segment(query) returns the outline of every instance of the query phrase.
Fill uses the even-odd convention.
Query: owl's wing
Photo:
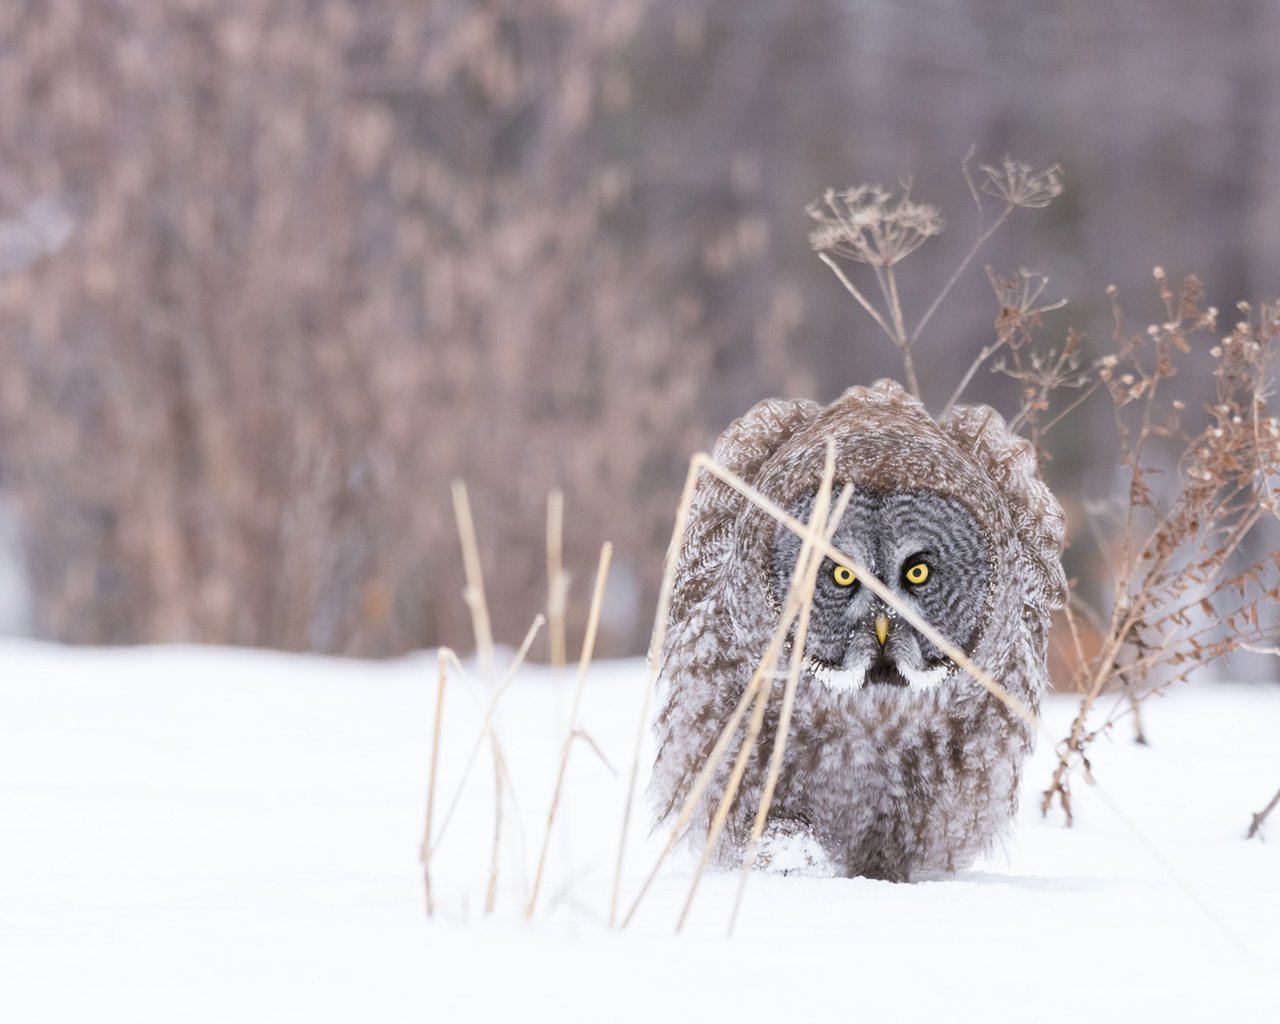
[[[677,563],[670,615],[672,621],[681,621],[692,607],[705,597],[709,586],[732,552],[732,526],[746,499],[731,487],[707,473],[703,473],[696,487],[682,549]],[[716,441],[712,454],[714,460],[750,484],[754,481],[762,465],[797,431],[813,421],[822,408],[811,400],[788,400],[775,398],[762,401],[730,425]]]
[[[1067,583],[1061,560],[1065,538],[1065,522],[1061,506],[1040,477],[1037,458],[1030,442],[1011,431],[1001,416],[988,406],[955,406],[938,421],[941,429],[949,435],[962,450],[969,454],[1007,498],[1014,520],[1014,531],[1032,577],[1026,595],[1049,608],[1061,608],[1067,599]]]

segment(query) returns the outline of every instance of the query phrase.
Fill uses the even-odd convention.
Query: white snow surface
[[[1280,785],[1280,687],[1191,684],[1145,706],[1150,746],[1134,746],[1125,728],[1096,743],[1091,761],[1099,787],[1074,779],[1075,827],[1037,811],[1053,753],[1045,739],[1024,775],[1023,810],[1003,850],[967,872],[902,883],[752,874],[732,938],[725,935],[738,875],[707,875],[681,935],[673,932],[692,877],[688,859],[665,867],[625,932],[607,928],[617,835],[646,676],[641,661],[602,662],[590,670],[579,718],[620,773],[614,778],[586,743],[575,743],[538,907],[530,923],[522,915],[556,776],[575,678],[523,669],[502,700],[498,723],[515,790],[505,801],[503,872],[493,916],[482,914],[493,827],[492,757],[486,745],[432,866],[437,916],[427,921],[419,856],[437,679],[434,654],[376,663],[209,648],[76,649],[7,640],[0,644],[0,1021],[46,1021],[713,1021],[821,1014],[823,1020],[1280,1021],[1280,816],[1270,824],[1271,842],[1243,839],[1250,818]],[[436,826],[450,803],[483,716],[455,672],[446,695]],[[632,901],[660,846],[638,814],[624,872],[624,908]],[[1064,734],[1076,701],[1056,696],[1044,710],[1050,733]]]

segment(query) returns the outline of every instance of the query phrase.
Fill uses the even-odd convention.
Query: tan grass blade
[[[563,492],[556,488],[548,495],[547,535],[547,580],[548,586],[547,609],[549,628],[550,664],[555,671],[562,671],[566,664],[566,611],[568,591],[568,579],[563,567]]]
[[[499,701],[505,693],[525,659],[535,636],[545,621],[540,614],[535,617],[502,681],[491,697],[479,732],[470,751],[460,780],[443,819],[432,849],[433,854],[442,842],[472,771],[481,746],[487,737],[495,747],[500,746],[496,731],[495,718]],[[453,651],[446,648],[442,650],[461,676],[467,681],[465,669]]]
[[[466,583],[464,598],[472,617],[478,660],[482,670],[486,672],[491,671],[494,658],[494,648],[478,546],[466,486],[462,480],[455,480],[452,484],[453,503],[463,557]]]
[[[606,541],[602,546],[587,627],[580,659],[579,672],[570,718],[569,728],[564,743],[556,782],[532,889],[526,909],[526,918],[531,917],[535,909],[543,874],[551,836],[561,799],[569,759],[577,729],[577,721],[588,668],[592,658],[612,553],[612,545]]]
[[[490,871],[484,905],[484,914],[489,915],[494,909],[500,869],[503,816],[503,792],[505,776],[505,768],[500,747],[496,741],[491,746],[492,751],[494,782],[494,827],[490,861]]]
[[[734,801],[737,797],[748,761],[753,756],[772,688],[771,666],[775,664],[781,645],[776,648],[771,644],[760,664],[766,673],[760,674],[751,721],[705,840],[702,855],[675,930],[682,930],[704,873]],[[793,670],[787,677],[790,686],[793,673],[798,678],[799,652],[803,651],[817,570],[823,559],[812,552],[818,529],[827,532],[835,465],[834,443],[829,441],[823,474],[806,535],[794,569],[787,600],[788,605],[798,602],[796,633],[791,661]],[[846,490],[844,506],[853,492]],[[764,678],[769,678],[769,685],[763,685]]]
[[[442,720],[447,678],[447,648],[441,648],[438,653],[438,682],[428,783],[426,819],[423,838],[420,850],[420,859],[423,867],[427,917],[433,917],[434,908],[430,872],[432,824],[442,730]]]
[[[639,763],[653,695],[661,668],[661,653],[664,642],[676,568],[682,549],[691,506],[702,464],[709,457],[699,452],[691,458],[668,547],[648,654],[648,672],[634,749],[621,830],[611,898],[609,921],[612,927],[616,922],[626,845],[638,781]]]
[[[753,826],[744,856],[737,890],[728,928],[729,936],[733,930],[766,821],[783,762],[803,659],[812,607],[812,599],[822,558],[812,551],[812,543],[821,538],[817,532],[820,520],[816,512],[811,521],[811,531],[802,550],[801,562],[809,555],[803,588],[809,598],[802,607],[797,623],[780,714],[768,771]],[[837,506],[824,528],[825,539],[829,540],[842,519],[852,496],[852,490],[846,487]]]

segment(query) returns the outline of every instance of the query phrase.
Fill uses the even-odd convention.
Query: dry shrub
[[[1098,651],[1079,658],[1071,686],[1083,693],[1080,710],[1059,750],[1059,761],[1041,804],[1046,813],[1056,801],[1071,820],[1069,776],[1076,763],[1089,769],[1087,751],[1092,741],[1154,694],[1233,653],[1276,642],[1280,627],[1269,614],[1280,601],[1280,551],[1250,555],[1252,544],[1280,512],[1275,489],[1280,485],[1280,422],[1269,407],[1272,372],[1280,352],[1280,307],[1266,303],[1256,312],[1245,302],[1229,335],[1217,335],[1217,310],[1203,307],[1201,283],[1189,276],[1175,293],[1162,268],[1154,271],[1166,318],[1138,334],[1129,333],[1115,301],[1115,350],[1098,360],[1095,377],[1106,386],[1114,409],[1127,490],[1120,513],[1098,531],[1107,563],[1114,571],[1109,611],[1087,613],[1100,626]],[[1206,348],[1212,359],[1216,395],[1200,417],[1165,392],[1183,357]],[[1099,700],[1110,693],[1125,696],[1097,719],[1090,719]]]
[[[513,637],[526,624],[525,594],[542,586],[541,504],[552,485],[563,486],[574,525],[563,559],[581,585],[606,534],[619,545],[619,578],[643,600],[660,573],[645,557],[660,541],[687,453],[704,443],[703,384],[728,332],[749,329],[756,311],[707,300],[769,243],[740,193],[680,223],[650,223],[653,185],[635,181],[630,50],[645,29],[649,0],[445,0],[425,6],[412,0],[250,0],[75,4],[54,1],[0,5],[1,218],[0,267],[0,289],[0,483],[22,522],[40,634],[80,643],[191,640],[385,655],[467,635],[447,485],[458,474],[471,481],[486,567],[503,582],[491,592],[496,634]],[[644,642],[639,614],[603,624],[605,649],[636,649]],[[43,202],[75,225],[58,255],[27,265],[65,231],[37,215]],[[572,590],[573,623],[584,621],[585,583]]]

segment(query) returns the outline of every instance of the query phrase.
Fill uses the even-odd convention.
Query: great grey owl
[[[810,401],[764,400],[726,430],[715,445],[714,458],[798,518],[806,521],[822,476],[827,438],[836,443],[836,491],[851,484],[853,496],[832,540],[850,553],[1033,712],[1047,684],[1046,649],[1050,611],[1065,601],[1062,509],[1039,478],[1034,450],[987,407],[956,407],[937,421],[891,380],[851,389],[825,409]],[[1020,766],[1034,742],[1028,726],[847,572],[828,559],[821,565],[785,758],[766,824],[761,858],[775,868],[905,881],[918,871],[961,869],[992,844],[1016,810]],[[799,538],[727,485],[704,474],[696,490],[676,574],[661,664],[662,697],[656,723],[658,753],[650,789],[660,822],[674,820],[777,626],[800,546]],[[776,731],[783,687],[774,683],[760,736],[714,854],[723,865],[740,863],[756,814]],[[719,765],[687,833],[700,847],[746,731],[743,725]]]

